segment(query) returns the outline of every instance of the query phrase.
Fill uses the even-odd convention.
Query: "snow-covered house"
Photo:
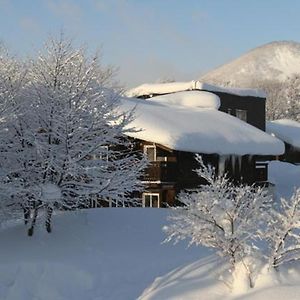
[[[283,141],[285,144],[285,153],[278,158],[280,159],[288,162],[300,164],[300,123],[289,119],[279,119],[281,120],[270,121],[266,123],[266,131],[272,135]]]
[[[267,164],[263,162],[264,158],[271,155],[275,156],[284,153],[284,144],[279,140],[265,133],[265,97],[256,90],[226,89],[196,82],[188,83],[173,83],[149,85],[143,85],[126,93],[127,98],[122,99],[122,109],[127,110],[135,108],[135,119],[131,125],[141,131],[129,133],[136,141],[137,148],[146,153],[151,163],[145,174],[144,180],[147,185],[147,189],[142,196],[144,206],[160,207],[174,204],[176,194],[183,189],[195,188],[201,181],[193,171],[197,166],[194,157],[194,153],[201,153],[204,161],[215,166],[219,173],[226,172],[232,179],[237,181],[241,180],[248,183],[263,182],[267,181]]]
[[[126,97],[134,97],[146,99],[167,94],[171,94],[173,95],[178,92],[185,91],[207,91],[218,96],[220,100],[219,110],[232,115],[264,131],[265,131],[265,125],[266,119],[265,115],[266,95],[262,90],[256,89],[226,88],[213,85],[197,81],[191,81],[189,82],[176,82],[157,84],[143,84],[126,92]],[[190,100],[186,100],[188,103]]]

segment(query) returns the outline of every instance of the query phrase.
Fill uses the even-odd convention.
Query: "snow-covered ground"
[[[233,287],[228,287],[231,283],[221,277],[226,265],[215,256],[211,256],[204,259],[201,259],[191,264],[183,266],[156,280],[149,288],[147,288],[138,300],[197,300],[201,299],[210,300],[280,300],[284,299],[295,300],[299,300],[300,290],[300,272],[294,268],[286,269],[279,274],[270,274],[264,269],[261,275],[257,278],[255,288],[251,289],[247,286],[246,278],[242,276],[243,272],[242,267],[238,268]]]
[[[199,259],[191,264],[184,265],[170,272],[164,276],[156,278],[154,282],[143,292],[139,299],[142,300],[161,300],[165,299],[180,300],[196,300],[200,299],[219,300],[267,300],[265,299],[280,300],[284,299],[295,300],[300,299],[300,264],[295,264],[280,268],[280,272],[271,272],[264,266],[259,267],[260,273],[254,275],[255,283],[255,288],[250,289],[248,281],[243,264],[237,266],[233,276],[229,275],[226,263],[214,255]],[[272,161],[269,166],[269,180],[275,184],[275,194],[279,197],[290,197],[295,189],[300,186],[300,166],[296,166],[291,164],[277,161]]]
[[[0,231],[0,299],[11,300],[101,300],[125,300],[136,299],[143,291],[157,276],[161,276],[183,264],[193,262],[209,252],[194,248],[186,249],[186,244],[174,246],[170,244],[161,244],[165,237],[161,229],[165,223],[168,211],[164,209],[148,209],[136,208],[130,209],[109,208],[105,209],[93,209],[82,211],[77,213],[69,212],[54,216],[53,231],[50,235],[42,228],[38,228],[33,237],[27,237],[25,228],[22,224]]]
[[[242,272],[237,268],[233,290],[228,287],[229,280],[226,271],[226,264],[218,258],[212,252],[200,247],[187,248],[185,243],[176,245],[162,244],[165,236],[161,229],[166,223],[168,209],[120,208],[94,209],[77,212],[67,212],[54,216],[53,231],[50,235],[42,228],[38,228],[33,237],[27,238],[25,228],[21,223],[0,231],[0,299],[11,300],[38,300],[67,300],[106,300],[157,299],[161,300],[170,299],[249,300],[271,299],[275,300],[284,298],[291,300],[299,299],[300,291],[300,268],[295,265],[285,269],[277,275],[266,273],[257,278],[255,289],[249,291]],[[300,186],[300,167],[280,162],[272,162],[269,171],[269,178],[278,185],[278,193],[285,195],[292,190],[294,185]]]

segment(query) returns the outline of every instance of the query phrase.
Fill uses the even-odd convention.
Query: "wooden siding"
[[[288,162],[296,164],[300,164],[300,149],[296,148],[291,145],[287,143],[285,143],[285,152],[283,155],[279,156],[279,159],[282,161]]]
[[[251,97],[247,96],[243,97],[236,95],[229,94],[217,92],[212,92],[219,96],[221,100],[221,105],[219,109],[220,111],[228,113],[228,109],[231,109],[233,115],[235,116],[236,110],[247,110],[247,123],[248,123],[264,131],[265,131],[265,110],[266,100],[263,98]]]
[[[160,161],[153,161],[145,171],[143,178],[145,185],[145,192],[155,193],[159,193],[160,199],[161,207],[165,207],[169,205],[177,205],[176,196],[181,190],[197,188],[200,184],[205,184],[205,180],[201,178],[193,171],[200,167],[199,166],[194,153],[179,151],[171,151],[164,149],[160,149],[160,145],[156,145],[152,143],[151,144],[156,146],[157,150],[156,153],[164,153],[167,157],[160,156],[166,160]],[[267,165],[265,162],[261,161],[263,157],[246,155],[241,157],[233,156],[227,156],[224,165],[224,171],[235,184],[242,183],[252,184],[258,182],[263,183],[267,181]],[[209,164],[215,167],[217,174],[219,171],[219,155],[215,154],[202,154],[202,158],[205,164]],[[139,146],[142,150],[144,145],[149,145],[149,142],[138,141]]]

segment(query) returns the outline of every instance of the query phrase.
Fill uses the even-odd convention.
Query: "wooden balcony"
[[[143,179],[145,181],[150,181],[171,182],[175,182],[177,179],[177,164],[176,162],[172,162],[154,161],[153,163],[152,161],[148,168],[146,168],[145,173]]]

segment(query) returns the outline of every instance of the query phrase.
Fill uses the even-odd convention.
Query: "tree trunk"
[[[31,226],[28,230],[28,236],[32,236],[34,232],[34,229],[36,221],[38,214],[38,208],[34,207],[33,210],[34,212],[31,224]]]
[[[30,218],[30,208],[28,207],[23,207],[24,225],[25,224],[26,226]]]
[[[47,232],[50,233],[51,233],[52,229],[51,228],[51,221],[53,210],[53,208],[49,206],[47,206],[47,210],[46,214],[47,212],[46,220],[45,224]]]

